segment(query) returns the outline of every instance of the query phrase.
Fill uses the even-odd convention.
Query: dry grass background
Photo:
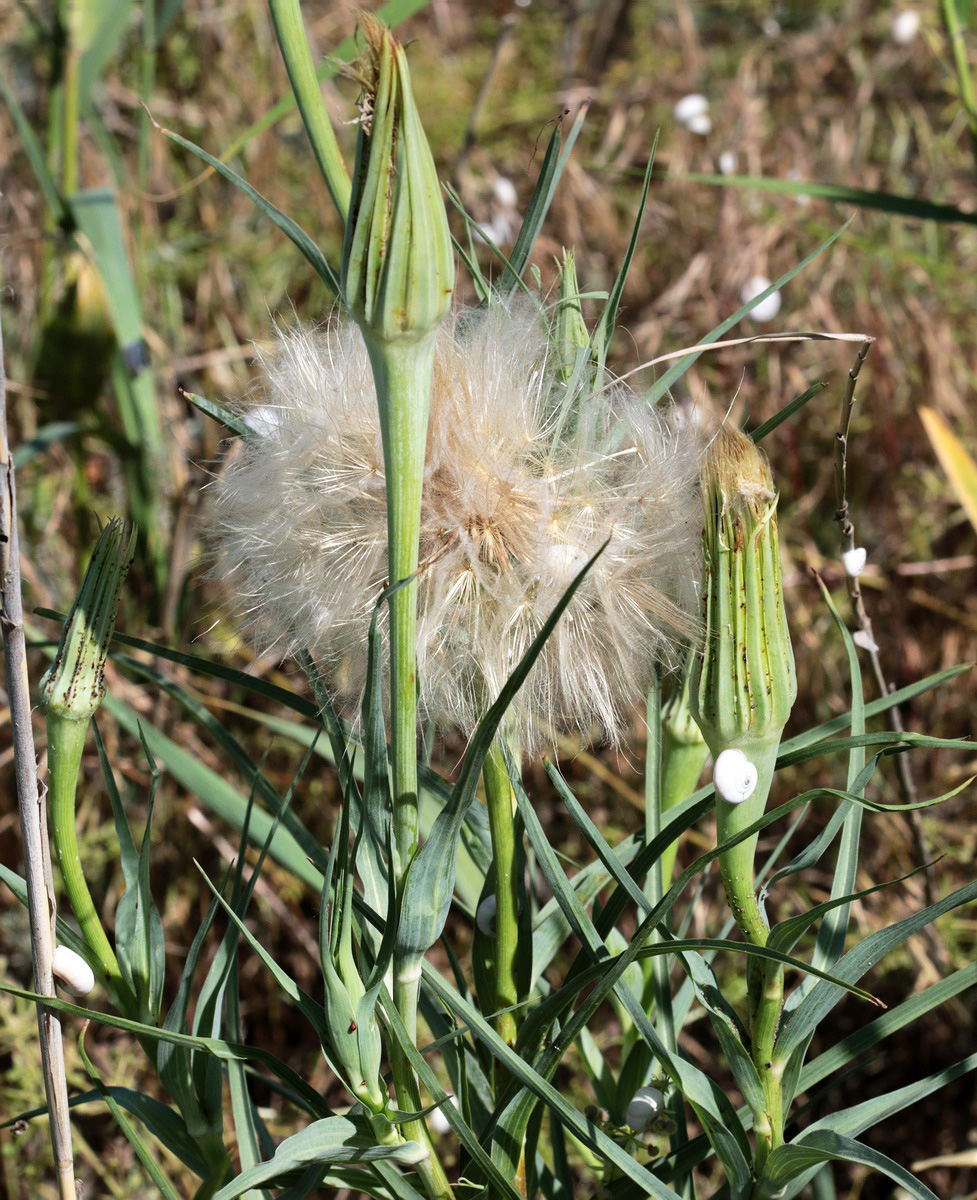
[[[976,210],[973,163],[936,5],[921,5],[922,32],[908,47],[890,39],[891,6],[866,2],[665,4],[655,0],[434,2],[404,25],[418,98],[444,178],[453,179],[477,220],[493,220],[493,182],[506,178],[526,203],[552,119],[589,97],[591,110],[536,253],[545,286],[560,246],[575,245],[583,289],[606,289],[624,253],[650,143],[662,131],[651,194],[613,357],[619,370],[694,342],[737,307],[745,279],[787,271],[853,211],[819,201],[688,182],[689,173],[715,173],[721,152],[735,152],[740,173],[880,189]],[[915,410],[923,402],[943,412],[973,451],[977,446],[977,226],[927,223],[859,209],[843,239],[786,287],[782,312],[766,329],[859,331],[877,338],[862,376],[850,450],[852,519],[870,560],[863,582],[886,672],[895,685],[977,657],[977,539],[939,470]],[[330,300],[298,255],[243,197],[160,137],[152,138],[144,194],[122,179],[119,197],[130,220],[168,444],[173,542],[165,637],[301,685],[294,667],[252,658],[220,616],[220,597],[199,582],[199,520],[221,432],[178,399],[176,382],[213,397],[238,394],[251,382],[252,341],[268,338],[274,318],[319,320]],[[763,420],[818,379],[830,387],[766,443],[783,493],[781,527],[801,695],[790,733],[848,708],[844,658],[810,572],[842,591],[832,477],[834,430],[851,349],[823,344],[723,349],[702,358],[676,390],[682,404]],[[220,154],[288,88],[262,0],[189,0],[160,52],[151,108],[157,120]],[[1,215],[4,326],[15,441],[31,435],[48,400],[31,389],[47,235],[44,208],[5,112],[0,111],[5,171]],[[79,506],[70,452],[56,445],[25,468],[21,481],[29,603],[63,608],[70,600],[90,526]],[[193,933],[202,902],[185,866],[194,855],[212,870],[234,849],[225,832],[164,783],[155,880],[175,959]],[[295,218],[338,261],[339,233],[295,114],[249,142],[235,162],[252,184]],[[817,1101],[832,1107],[931,1071],[973,1049],[973,1012],[960,1003],[916,1027]],[[905,1161],[974,1148],[977,1108],[965,1082],[876,1131],[871,1143]],[[972,911],[945,920],[938,939],[916,939],[872,986],[897,999],[971,958],[977,939]],[[640,751],[618,758],[568,755],[564,768],[607,830],[625,832],[638,822],[624,792],[639,785]],[[260,896],[267,941],[311,987],[314,903],[273,870]],[[977,842],[972,792],[922,816],[937,894],[971,877]],[[45,122],[47,52],[31,6],[0,0],[10,78],[36,126]],[[112,1196],[142,1195],[140,1178],[106,1118],[93,1112],[78,1120],[82,1161],[96,1189]],[[4,1116],[30,1103],[38,1080],[22,1045],[32,1037],[28,1010],[0,1003],[0,1053]],[[128,42],[97,101],[131,168],[140,120],[136,61]],[[974,684],[967,674],[906,712],[907,727],[946,737],[973,735]],[[900,875],[916,864],[905,824],[887,816],[867,824],[864,883]],[[278,1050],[296,1037],[289,1014],[252,962],[244,965],[251,1038]],[[46,1195],[37,1172],[47,1152],[41,1127],[16,1140],[3,1132],[3,1171],[9,1196]],[[97,437],[84,438],[86,506],[108,514],[124,503],[118,464]],[[96,886],[115,894],[117,873],[94,761],[84,818]],[[214,768],[225,770],[214,748],[176,710],[116,676],[124,695]],[[973,749],[913,756],[913,772],[921,795],[938,795],[977,770]],[[872,930],[923,903],[920,877],[857,908],[858,927]],[[354,16],[344,4],[304,4],[313,43],[324,54],[352,30]],[[139,1055],[107,1032],[97,1037],[98,1058],[115,1080],[143,1086]],[[10,977],[27,978],[20,913],[4,899],[0,956]],[[691,90],[710,97],[714,129],[706,138],[685,131],[672,117],[673,102]],[[977,1195],[977,1158],[967,1167],[929,1169],[926,1182],[944,1197]],[[331,782],[321,778],[306,788],[301,813],[327,839]],[[254,726],[234,713],[242,697],[214,683],[203,698],[255,745]],[[149,584],[135,573],[122,627],[144,635]],[[138,748],[107,727],[122,772],[134,786],[146,784]],[[87,138],[81,159],[83,185],[109,178],[100,147]],[[853,1172],[845,1196],[894,1196],[888,1182]],[[352,84],[325,88],[337,122],[354,116]],[[13,815],[0,814],[0,855],[10,864],[20,857]],[[268,769],[287,782],[296,755],[275,742]],[[840,1009],[830,1040],[866,1019],[850,1001]],[[815,870],[805,877],[803,899],[822,899],[831,875]],[[695,916],[699,933],[716,927],[712,902]],[[92,374],[92,408],[113,405]],[[880,798],[898,799],[890,773]],[[326,1087],[311,1053],[302,1063]],[[8,796],[10,754],[0,754]]]

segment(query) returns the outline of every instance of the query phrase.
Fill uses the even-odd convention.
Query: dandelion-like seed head
[[[605,545],[509,711],[509,732],[525,750],[536,748],[548,730],[618,741],[657,664],[675,665],[683,641],[694,635],[701,516],[695,492],[698,452],[694,439],[621,384],[594,389],[591,373],[579,369],[567,383],[537,310],[499,307],[456,315],[439,333],[424,475],[419,567],[418,666],[421,712],[440,725],[470,734],[577,573]],[[260,641],[282,640],[284,650],[308,649],[337,695],[357,699],[365,679],[367,629],[386,575],[385,475],[375,392],[367,355],[356,327],[340,322],[318,332],[302,328],[285,333],[263,363],[265,385],[256,400],[263,436],[249,439],[217,483],[216,571],[231,583]]]

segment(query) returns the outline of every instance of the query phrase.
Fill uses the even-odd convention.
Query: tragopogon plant
[[[168,772],[243,832],[237,854],[188,950],[174,997],[164,1004],[162,924],[150,888],[150,836],[137,852],[101,741],[127,888],[117,908],[114,948],[77,870],[72,829],[61,826],[65,888],[83,936],[62,922],[58,940],[90,964],[114,1011],[98,1014],[61,1000],[56,1006],[135,1032],[160,1079],[159,1101],[94,1081],[165,1197],[178,1192],[126,1118],[127,1106],[178,1158],[208,1200],[281,1190],[290,1200],[330,1188],[387,1200],[593,1196],[759,1200],[794,1196],[841,1161],[881,1170],[920,1200],[934,1195],[901,1166],[857,1139],[860,1132],[977,1065],[976,1058],[806,1124],[794,1101],[903,1025],[977,981],[972,966],[941,980],[809,1061],[813,1033],[839,1002],[872,1003],[859,981],[881,956],[940,915],[977,897],[977,884],[848,946],[849,920],[855,885],[862,814],[884,821],[886,807],[866,794],[882,755],[946,743],[914,733],[867,732],[867,720],[942,680],[925,680],[866,706],[853,644],[839,617],[837,634],[851,665],[851,711],[782,741],[796,691],[778,555],[776,486],[761,450],[729,420],[704,449],[674,413],[612,379],[606,361],[627,263],[596,313],[580,294],[572,253],[558,265],[559,287],[547,298],[522,277],[578,124],[552,133],[523,231],[493,284],[466,251],[481,305],[451,311],[454,264],[446,207],[412,93],[405,49],[373,18],[362,19],[356,162],[347,172],[323,107],[296,0],[271,0],[275,25],[319,166],[346,230],[338,268],[283,213],[249,191],[337,293],[335,313],[318,329],[285,330],[263,360],[257,393],[229,408],[201,400],[241,441],[218,472],[212,523],[213,569],[259,642],[300,658],[316,701],[187,653],[148,647],[206,678],[216,675],[283,703],[303,720],[275,724],[308,751],[287,796],[196,697],[145,662],[119,656],[119,668],[168,692],[246,775],[240,791],[114,695],[110,712]],[[627,838],[602,829],[551,761],[546,814],[524,788],[521,765],[561,734],[625,745],[636,705],[648,714],[644,829]],[[314,986],[303,988],[269,949],[249,906],[268,858],[320,897]],[[331,1075],[324,1091],[293,1064],[243,1040],[238,965],[252,953],[285,995]],[[831,898],[777,921],[777,881],[815,865],[839,841]],[[291,800],[324,757],[339,800],[326,849]],[[841,753],[849,759],[844,785],[785,798],[777,767]],[[451,778],[431,767],[422,730],[457,729],[468,745]],[[692,861],[676,841],[715,809],[717,843]],[[760,837],[794,813],[796,821],[763,863]],[[80,753],[95,701],[70,730],[71,751]],[[726,904],[702,904],[716,862]],[[828,805],[827,823],[805,837],[804,815]],[[713,782],[696,790],[707,753],[714,756]],[[226,163],[200,152],[217,171],[247,189]],[[124,568],[126,541],[116,532],[115,580]],[[266,1128],[269,1094],[285,1136]],[[709,936],[691,936],[694,914]]]

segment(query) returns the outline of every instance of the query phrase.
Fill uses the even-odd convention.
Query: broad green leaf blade
[[[834,967],[832,972],[836,979],[851,983],[860,978],[886,955],[913,934],[948,912],[977,898],[977,882],[972,882],[925,909],[869,936],[844,956]],[[835,984],[820,981],[811,990],[800,1005],[786,1017],[777,1040],[775,1052],[778,1061],[786,1061],[792,1051],[812,1033],[820,1022],[835,1006],[842,996]]]
[[[822,1130],[812,1133],[805,1133],[798,1141],[776,1149],[768,1160],[766,1175],[774,1189],[781,1184],[788,1184],[811,1167],[831,1160],[867,1166],[884,1174],[898,1183],[916,1200],[940,1200],[933,1192],[914,1176],[885,1155],[850,1138]],[[789,1195],[797,1194],[792,1190]]]
[[[942,415],[934,409],[922,405],[918,411],[928,437],[951,484],[972,525],[977,529],[977,464]]]
[[[933,203],[919,198],[881,191],[872,191],[836,184],[813,183],[757,177],[691,174],[680,177],[688,181],[718,186],[740,187],[791,195],[803,195],[923,220],[977,224],[977,213],[967,212],[951,205]]]
[[[214,1195],[214,1200],[233,1200],[252,1188],[279,1183],[295,1173],[304,1172],[309,1165],[347,1163],[365,1163],[382,1160],[408,1165],[415,1164],[425,1151],[415,1142],[403,1142],[388,1146],[378,1146],[367,1120],[340,1116],[333,1116],[313,1123],[300,1132],[286,1139],[278,1146],[272,1159],[247,1169]]]
[[[338,299],[341,292],[338,276],[310,237],[289,217],[264,197],[245,180],[224,163],[190,141],[170,130],[161,129],[164,135],[200,158],[245,194],[292,242],[314,269],[319,277]]]
[[[703,338],[695,349],[675,362],[646,394],[647,401],[654,405],[700,356],[708,345],[717,340],[766,297],[781,288],[835,242],[847,230],[848,222],[824,241],[798,264],[775,281],[765,290],[740,308]]]
[[[819,1082],[839,1071],[854,1059],[880,1043],[893,1033],[969,988],[977,987],[977,964],[970,964],[900,1004],[842,1040],[803,1067],[798,1082],[798,1092],[808,1091]]]

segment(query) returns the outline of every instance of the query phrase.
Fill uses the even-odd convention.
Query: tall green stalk
[[[55,660],[41,682],[41,699],[47,722],[49,775],[49,805],[55,849],[67,897],[87,944],[95,957],[102,983],[124,1011],[131,1011],[134,1001],[89,891],[81,859],[76,833],[76,789],[88,726],[104,694],[104,665],[113,631],[121,587],[133,555],[134,535],[116,519],[105,527],[95,548],[81,588],[67,620]]]
[[[703,470],[705,597],[703,646],[695,661],[690,680],[690,709],[713,755],[717,803],[717,837],[720,844],[743,832],[763,814],[773,777],[779,743],[796,696],[794,660],[784,609],[776,515],[777,496],[765,457],[749,438],[733,428],[723,427],[713,442]],[[760,1189],[769,1154],[783,1142],[782,1069],[775,1066],[773,1050],[783,1004],[783,968],[765,960],[748,973],[750,1052],[762,1083],[762,1102],[754,1109],[754,1176]],[[754,861],[758,838],[755,834],[720,855],[720,870],[730,909],[745,938],[754,945],[766,946],[770,927],[757,899]]]
[[[393,826],[392,867],[399,902],[417,845],[417,687],[416,642],[418,553],[425,453],[437,330],[448,313],[454,284],[453,251],[437,173],[412,95],[406,55],[389,30],[374,18],[361,14],[364,50],[353,70],[365,92],[343,247],[342,284],[344,304],[363,332],[375,378],[383,447],[388,511],[388,584],[409,581],[390,597],[390,653]],[[398,951],[394,958],[394,1002],[410,1038],[416,1041],[420,962]],[[421,1107],[418,1083],[404,1053],[395,1044],[391,1057],[399,1107],[409,1111]],[[418,1167],[431,1200],[450,1197],[451,1188],[435,1155]],[[404,1134],[429,1145],[423,1121],[405,1125]]]

